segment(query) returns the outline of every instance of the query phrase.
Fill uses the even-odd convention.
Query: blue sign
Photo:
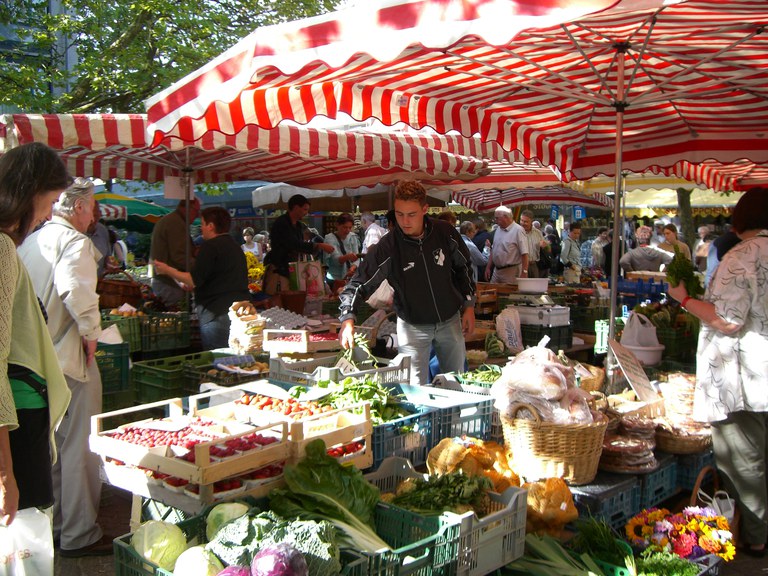
[[[551,220],[555,221],[558,219],[559,215],[559,206],[557,205],[552,205],[550,211],[550,216]]]
[[[584,207],[578,206],[573,206],[573,219],[576,220],[580,220],[585,218],[586,216],[586,211]]]

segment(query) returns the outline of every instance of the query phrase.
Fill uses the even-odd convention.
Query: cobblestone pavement
[[[125,491],[107,485],[103,487],[99,521],[106,534],[117,536],[125,534],[129,531],[129,526],[131,506],[131,495]],[[68,559],[60,558],[57,551],[55,558],[55,576],[112,576],[116,574],[114,563],[114,556]],[[763,559],[757,559],[737,554],[737,558],[733,561],[724,565],[719,576],[755,576],[768,575],[768,557]]]

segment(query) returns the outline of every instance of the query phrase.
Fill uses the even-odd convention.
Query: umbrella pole
[[[611,274],[609,320],[609,326],[608,337],[609,341],[615,338],[615,320],[617,309],[619,255],[621,242],[620,228],[621,210],[621,202],[622,186],[623,142],[623,116],[626,103],[624,99],[624,62],[623,51],[619,48],[620,53],[617,59],[617,97],[613,104],[616,110],[615,178],[614,189],[616,193],[614,197],[613,241]],[[609,345],[605,365],[607,377],[612,385],[614,381],[617,364]]]
[[[190,210],[190,198],[192,191],[192,184],[191,169],[185,168],[182,174],[182,187],[184,192],[185,212],[185,221],[187,238],[185,242],[185,270],[191,273],[191,267],[190,262],[191,258],[189,236],[190,238],[190,225],[191,225],[189,212]],[[189,291],[185,291],[185,296],[184,300],[186,312],[191,312],[191,296]]]

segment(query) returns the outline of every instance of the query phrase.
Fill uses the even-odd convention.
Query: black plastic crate
[[[677,484],[680,489],[685,490],[692,490],[695,485],[696,481],[701,470],[706,467],[715,465],[713,450],[709,449],[701,453],[678,456],[677,479]],[[707,479],[711,485],[711,477],[709,474]],[[704,487],[708,486],[705,483]]]
[[[573,333],[573,329],[570,324],[562,326],[545,326],[522,324],[521,329],[522,340],[524,346],[536,346],[545,335],[550,337],[547,347],[555,352],[568,349],[572,347]]]

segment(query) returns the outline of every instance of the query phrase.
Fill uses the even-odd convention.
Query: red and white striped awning
[[[234,134],[246,125],[274,127],[286,118],[303,123],[318,115],[334,117],[343,112],[356,119],[377,118],[387,125],[403,122],[415,128],[430,127],[443,134],[453,130],[491,142],[559,169],[565,181],[616,172],[616,134],[623,134],[622,170],[669,169],[681,160],[768,163],[768,36],[763,32],[768,22],[768,3],[764,0],[644,0],[563,0],[523,2],[516,0],[373,0],[354,8],[310,19],[258,29],[220,57],[147,101],[152,142],[159,143],[169,136],[193,140],[213,130]]]
[[[126,207],[100,203],[99,205],[100,219],[108,221],[121,220],[126,220],[128,216],[128,212]]]
[[[547,187],[543,188],[530,188],[495,190],[479,190],[463,192],[452,192],[452,200],[478,212],[490,211],[500,206],[512,207],[522,205],[577,205],[604,210],[611,210],[613,206],[613,201],[603,194],[587,195],[566,188],[556,187]]]
[[[327,189],[395,181],[404,178],[448,180],[468,180],[487,173],[487,161],[419,144],[419,139],[407,135],[391,136],[384,134],[327,130],[284,124],[272,129],[264,129],[249,124],[235,134],[211,132],[191,142],[174,136],[163,139],[152,148],[146,144],[146,115],[35,115],[13,114],[0,117],[0,122],[4,127],[3,149],[33,141],[46,143],[60,152],[73,175],[102,178],[140,179],[149,182],[159,182],[170,176],[179,177],[188,170],[196,183],[254,180],[281,181],[309,188]]]

